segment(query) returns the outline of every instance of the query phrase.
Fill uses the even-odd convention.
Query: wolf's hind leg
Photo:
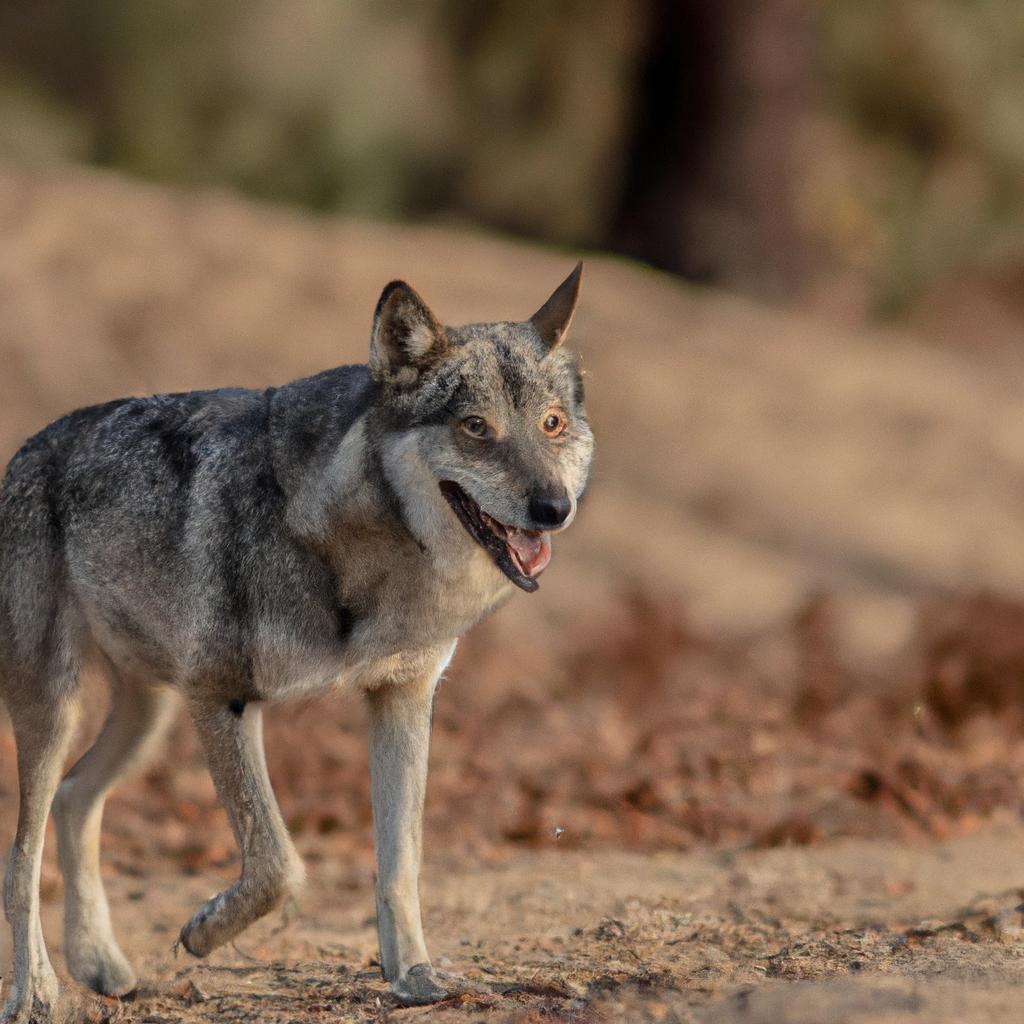
[[[301,884],[304,872],[299,858],[293,847],[272,791],[265,761],[262,734],[262,711],[255,703],[239,707],[197,701],[191,710],[206,752],[209,768],[221,800],[229,816],[243,858],[240,880],[204,904],[183,928],[179,940],[191,954],[202,957],[240,933],[246,927],[281,903],[289,892]]]
[[[14,953],[14,979],[10,999],[0,1015],[0,1021],[51,1020],[58,993],[58,983],[44,944],[39,914],[41,864],[46,821],[60,776],[76,716],[74,702],[70,696],[44,684],[29,700],[9,699],[9,709],[16,740],[19,783],[19,814],[16,835],[8,860],[4,886],[4,911],[12,930]]]
[[[57,790],[54,806],[60,862],[65,880],[65,955],[71,976],[102,995],[121,996],[135,988],[135,974],[118,946],[112,930],[109,909],[100,874],[100,830],[106,796],[119,779],[139,765],[159,737],[175,703],[173,692],[112,673],[111,707],[106,722],[92,747],[73,767]]]

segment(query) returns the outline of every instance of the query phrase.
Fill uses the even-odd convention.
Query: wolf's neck
[[[375,416],[371,392],[362,391],[357,416],[338,415],[323,404],[337,396],[337,378],[331,374],[290,385],[274,396],[275,407],[271,425],[274,436],[275,471],[286,484],[288,529],[298,538],[319,550],[331,563],[338,577],[380,576],[396,572],[412,582],[419,574],[453,582],[472,579],[474,592],[500,588],[502,580],[484,553],[452,515],[420,448],[421,430],[396,431]]]

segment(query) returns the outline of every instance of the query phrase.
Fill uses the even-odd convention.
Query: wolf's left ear
[[[412,383],[419,372],[438,360],[449,349],[449,342],[444,328],[415,290],[403,281],[393,281],[384,288],[375,311],[371,339],[369,366],[372,374],[379,379],[392,378],[404,383]]]
[[[545,345],[550,349],[556,348],[564,339],[570,326],[578,300],[582,274],[583,264],[581,260],[566,279],[559,286],[547,301],[530,319]]]

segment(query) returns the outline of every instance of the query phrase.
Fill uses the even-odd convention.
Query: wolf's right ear
[[[420,371],[438,361],[450,347],[446,331],[417,292],[404,281],[397,280],[390,283],[384,288],[375,311],[371,339],[369,366],[372,375],[379,380],[389,379],[401,384],[414,383]]]

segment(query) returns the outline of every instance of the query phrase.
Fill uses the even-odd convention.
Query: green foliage
[[[639,0],[251,0],[0,0],[0,155],[24,161],[85,160],[184,185],[217,184],[314,209],[388,218],[441,214],[571,245],[606,245],[614,240],[627,161],[645,158],[628,149],[637,111],[661,109],[641,73],[645,53],[658,42],[653,2]],[[778,32],[772,49],[758,43],[758,21],[711,5],[693,18],[721,18],[717,30],[739,57],[709,63],[713,75],[735,77],[743,108],[719,110],[707,82],[713,146],[698,134],[686,137],[703,159],[712,195],[697,198],[737,215],[696,229],[687,221],[692,182],[667,183],[663,228],[720,257],[722,281],[753,278],[787,255],[764,247],[788,245],[785,231],[764,242],[761,226],[738,222],[752,214],[727,191],[756,195],[764,168],[726,137],[739,134],[765,96],[741,89],[749,64],[772,81],[774,60],[812,66],[810,101],[794,102],[761,141],[770,150],[781,130],[795,153],[803,138],[812,141],[792,163],[799,218],[814,248],[828,251],[832,265],[866,282],[875,311],[897,315],[952,278],[992,276],[1024,263],[1024,4],[1010,0],[832,0],[819,8],[819,33]]]
[[[898,312],[922,293],[962,273],[982,275],[1024,258],[1024,5],[999,0],[835,0],[827,6],[819,68],[833,115],[841,126],[852,172],[846,180],[851,193],[847,198],[877,227],[877,244],[871,260],[877,306],[882,313]]]
[[[642,21],[631,14],[629,0],[597,0],[593,3],[441,0],[282,3],[275,0],[154,0],[89,4],[87,18],[73,0],[47,0],[48,18],[15,20],[15,32],[3,30],[12,17],[0,0],[0,58],[27,79],[50,80],[64,103],[57,120],[72,111],[91,131],[90,159],[138,174],[187,184],[222,183],[262,197],[330,210],[389,217],[444,209],[515,230],[581,242],[595,237],[618,177],[614,154],[625,126],[629,69]],[[53,56],[71,50],[91,81],[87,89],[53,67]],[[0,82],[0,104],[10,97]]]
[[[94,148],[89,121],[55,96],[47,94],[30,76],[0,67],[0,157],[32,165],[43,165],[63,160],[80,160],[89,158]]]

